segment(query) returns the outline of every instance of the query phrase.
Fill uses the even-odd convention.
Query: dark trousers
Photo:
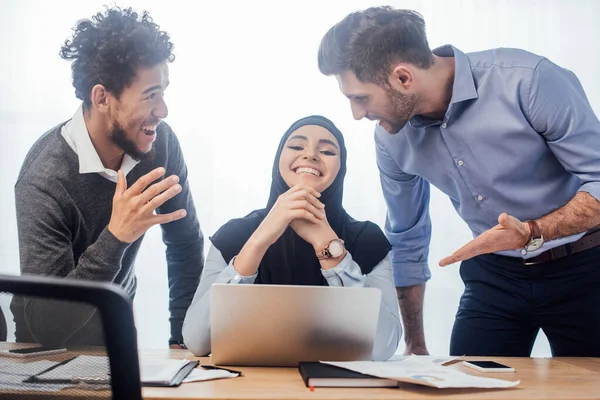
[[[450,354],[456,356],[468,355],[497,356],[529,356],[540,327],[547,336],[553,356],[577,356],[600,357],[600,246],[561,259],[532,266],[524,266],[521,260],[492,254],[484,255],[462,262],[460,273],[466,288],[461,298],[451,337]]]

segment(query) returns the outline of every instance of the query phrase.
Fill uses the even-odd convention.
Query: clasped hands
[[[303,239],[312,245],[316,249],[326,246],[329,241],[338,238],[326,219],[325,206],[319,199],[322,195],[313,188],[308,186],[299,184],[280,195],[274,205],[257,230],[258,236],[268,245],[274,244],[289,226]]]

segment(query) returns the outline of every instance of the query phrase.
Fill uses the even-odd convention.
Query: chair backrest
[[[59,300],[73,302],[78,302],[96,307],[100,317],[104,335],[104,342],[110,368],[110,382],[113,399],[141,399],[141,390],[136,331],[131,300],[119,286],[108,283],[93,282],[50,277],[33,276],[27,275],[22,276],[0,275],[0,293],[6,293],[27,298],[38,298],[53,301]]]
[[[7,339],[7,326],[6,321],[1,305],[0,306],[0,341],[6,341]]]

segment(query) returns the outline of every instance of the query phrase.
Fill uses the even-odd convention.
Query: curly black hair
[[[96,14],[90,19],[80,20],[75,27],[73,37],[65,41],[59,53],[64,60],[74,60],[71,65],[73,84],[77,97],[83,101],[85,107],[91,106],[91,90],[96,84],[100,84],[118,98],[126,87],[130,85],[139,67],[151,67],[163,61],[172,62],[175,57],[172,52],[173,46],[167,33],[161,30],[153,21],[146,10],[141,15],[129,8],[112,7]]]

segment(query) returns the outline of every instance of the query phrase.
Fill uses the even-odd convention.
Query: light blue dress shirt
[[[376,153],[382,187],[388,209],[385,232],[393,246],[392,259],[396,287],[425,283],[430,277],[428,255],[431,233],[429,210],[430,183],[447,194],[458,213],[471,229],[474,237],[496,225],[498,216],[504,211],[521,220],[536,219],[568,203],[578,191],[585,191],[600,200],[600,124],[590,105],[580,82],[573,73],[540,56],[519,49],[498,49],[466,54],[450,45],[433,50],[435,54],[444,57],[455,57],[455,76],[451,101],[443,120],[431,120],[417,115],[400,131],[392,136],[378,125],[375,131]],[[516,257],[530,258],[554,247],[577,240],[583,233],[546,242],[538,251],[528,253],[517,250],[503,251],[498,254]]]
[[[387,360],[396,352],[402,333],[402,329],[392,274],[390,253],[367,275],[363,275],[359,266],[353,259],[348,251],[345,256],[337,266],[328,270],[320,270],[330,286],[359,287],[372,287],[379,288],[382,293],[382,297],[376,334],[373,351],[373,360]],[[194,297],[185,317],[182,332],[185,344],[195,356],[204,356],[210,353],[211,349],[210,322],[210,288],[213,283],[236,284],[253,284],[258,274],[250,276],[243,276],[236,271],[233,262],[235,258],[226,263],[220,251],[213,245],[209,250],[201,279]]]

